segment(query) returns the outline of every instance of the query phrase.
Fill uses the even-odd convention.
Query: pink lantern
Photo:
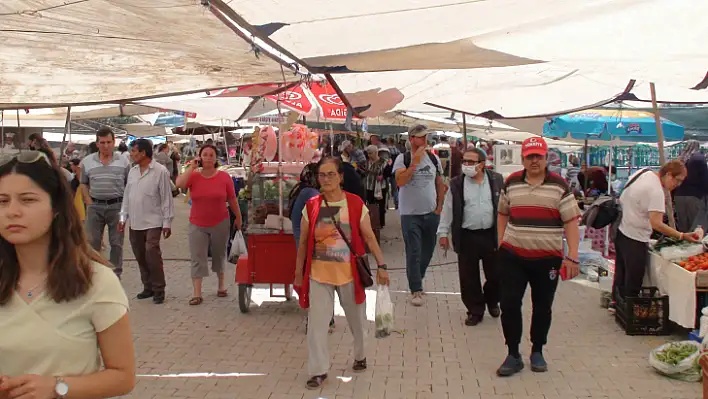
[[[259,150],[260,154],[269,162],[273,160],[277,152],[277,136],[274,130],[271,126],[267,126],[260,130],[261,140],[261,144]]]

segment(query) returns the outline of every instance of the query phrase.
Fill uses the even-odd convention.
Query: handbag
[[[349,240],[344,233],[340,225],[336,220],[333,214],[330,217],[337,230],[352,254],[354,253],[357,272],[359,276],[359,280],[365,289],[374,285],[372,274],[367,257],[358,255],[354,250]],[[326,199],[323,195],[323,199],[327,208],[331,208],[330,207]]]

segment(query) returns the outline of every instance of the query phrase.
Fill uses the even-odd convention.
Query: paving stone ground
[[[123,283],[131,301],[131,314],[139,376],[136,388],[128,397],[134,399],[190,398],[209,399],[229,398],[288,399],[324,398],[331,399],[357,398],[386,399],[408,398],[427,399],[513,399],[523,398],[546,399],[599,398],[625,399],[700,398],[700,384],[674,381],[655,374],[647,364],[648,351],[664,342],[667,338],[626,336],[604,309],[600,308],[598,291],[569,282],[561,283],[555,301],[552,327],[545,353],[551,370],[542,374],[532,373],[528,368],[518,375],[507,379],[497,378],[494,373],[506,353],[499,319],[486,318],[476,328],[463,325],[464,308],[461,302],[454,252],[445,257],[438,250],[425,280],[425,306],[416,309],[407,303],[403,247],[396,211],[389,212],[383,247],[391,272],[396,327],[401,332],[384,339],[375,339],[373,321],[375,291],[368,291],[367,310],[369,331],[366,339],[369,369],[358,375],[351,371],[351,339],[341,307],[336,312],[337,327],[329,338],[332,366],[328,379],[321,390],[309,391],[305,388],[307,353],[304,323],[305,312],[296,303],[269,297],[268,286],[254,288],[254,303],[249,314],[239,313],[235,286],[230,282],[229,298],[216,298],[216,276],[205,279],[204,304],[194,307],[187,304],[191,294],[187,238],[188,207],[178,200],[173,236],[163,243],[167,281],[167,301],[163,306],[133,299],[141,289],[138,268],[126,239]],[[525,334],[527,338],[531,304],[527,294],[525,305]],[[530,346],[526,337],[521,352],[528,357]],[[228,280],[233,283],[235,266],[229,265]]]

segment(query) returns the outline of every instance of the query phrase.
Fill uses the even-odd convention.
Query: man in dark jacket
[[[359,196],[364,202],[366,198],[365,193],[365,189],[360,175],[355,167],[351,163],[347,162],[342,162],[343,176],[343,190]]]
[[[450,189],[446,194],[440,221],[437,232],[441,248],[446,251],[450,246],[450,240],[454,250],[458,255],[459,274],[462,300],[467,309],[466,325],[474,326],[483,320],[485,305],[490,315],[495,318],[500,316],[499,301],[499,274],[496,259],[498,245],[497,238],[497,205],[504,182],[501,175],[486,168],[486,154],[482,149],[474,148],[465,152],[462,157],[461,175],[451,179]],[[480,281],[479,264],[481,259],[486,281],[483,289]]]

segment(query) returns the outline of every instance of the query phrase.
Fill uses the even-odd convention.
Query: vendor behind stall
[[[665,224],[663,220],[665,209],[665,201],[664,190],[671,191],[678,187],[686,179],[687,171],[683,163],[676,159],[663,165],[657,173],[646,168],[632,175],[620,197],[620,203],[622,207],[622,217],[615,241],[616,255],[615,271],[612,294],[615,302],[618,298],[635,297],[639,294],[649,260],[648,245],[653,229],[666,236],[694,242],[699,240],[698,233],[682,233]],[[614,310],[614,301],[610,306],[610,311]]]
[[[686,164],[687,174],[686,180],[674,192],[674,198],[677,220],[676,218],[677,228],[681,231],[687,231],[692,229],[697,220],[706,220],[705,214],[708,210],[706,206],[706,201],[708,201],[708,166],[706,163],[706,157],[699,150],[699,143],[694,140],[690,140],[679,158]]]
[[[608,184],[607,180],[608,168],[606,167],[594,166],[581,171],[577,177],[584,190],[585,195],[589,197],[594,197],[608,193]]]

